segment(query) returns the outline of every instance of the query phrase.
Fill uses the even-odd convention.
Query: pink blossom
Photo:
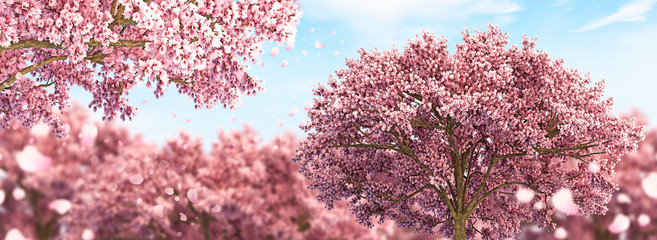
[[[314,45],[316,49],[317,48],[322,48],[326,46],[318,40],[317,40]]]

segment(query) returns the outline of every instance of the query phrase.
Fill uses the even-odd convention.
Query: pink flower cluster
[[[553,232],[530,226],[525,226],[518,239],[657,239],[657,194],[657,129],[653,127],[646,135],[645,139],[639,143],[638,151],[627,155],[613,168],[616,174],[611,181],[619,185],[619,191],[615,192],[608,205],[609,210],[604,215],[580,216],[565,216],[559,213],[553,216],[557,224],[557,231]],[[647,126],[647,120],[644,115],[636,111],[632,114],[640,125]]]
[[[180,93],[190,96],[198,108],[204,107],[211,108],[218,104],[232,108],[238,105],[240,96],[253,94],[262,90],[261,81],[247,75],[248,63],[256,61],[264,51],[260,48],[264,41],[293,42],[300,13],[297,3],[291,0],[197,0],[27,0],[25,1],[0,1],[0,127],[7,129],[12,121],[17,120],[29,128],[40,122],[47,122],[61,138],[66,132],[55,109],[64,110],[69,108],[69,90],[72,85],[80,86],[94,96],[89,106],[94,109],[104,108],[104,119],[132,119],[137,109],[128,104],[127,92],[136,85],[145,84],[148,88],[155,87],[154,95],[159,98],[173,82]]]
[[[566,197],[571,194],[577,209],[566,203],[565,208],[584,215],[604,213],[616,185],[611,180],[613,169],[623,155],[635,150],[644,130],[629,120],[620,119],[611,114],[612,99],[603,99],[604,81],[593,83],[589,77],[563,65],[563,59],[551,60],[547,53],[535,49],[535,41],[524,36],[522,46],[508,46],[508,35],[490,25],[487,32],[463,32],[463,43],[457,44],[455,54],[448,53],[446,41],[426,32],[409,42],[403,49],[360,51],[360,57],[346,60],[346,68],[337,71],[337,78],[329,77],[328,86],[320,86],[313,92],[317,97],[309,114],[311,123],[302,127],[309,135],[301,145],[293,161],[299,164],[302,172],[310,181],[310,187],[318,192],[318,198],[332,208],[338,200],[347,199],[352,210],[363,225],[371,227],[373,220],[393,219],[402,228],[462,239],[479,236],[485,239],[498,239],[516,235],[523,220],[544,227],[553,227],[551,216],[555,209],[551,197],[562,190]],[[525,194],[516,201],[516,192],[527,190],[533,193],[530,198]],[[597,172],[589,171],[589,166],[596,166]],[[568,164],[573,159],[574,167]]]

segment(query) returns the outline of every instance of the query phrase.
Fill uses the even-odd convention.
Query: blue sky
[[[652,122],[657,121],[657,96],[654,92],[657,86],[657,0],[601,1],[556,0],[552,1],[492,0],[474,1],[468,0],[298,0],[304,12],[298,30],[295,48],[288,51],[274,43],[264,45],[266,52],[262,57],[264,67],[253,65],[250,74],[264,80],[266,91],[254,96],[243,96],[244,105],[234,110],[220,108],[196,110],[186,96],[177,94],[176,88],[170,88],[163,98],[157,100],[143,87],[137,87],[130,92],[130,102],[140,108],[133,121],[120,123],[143,135],[146,140],[160,143],[182,130],[203,138],[207,148],[217,139],[217,129],[241,129],[243,124],[252,125],[266,140],[288,130],[304,135],[298,128],[301,121],[308,119],[303,106],[313,98],[312,91],[317,82],[326,82],[328,76],[344,66],[345,58],[356,57],[358,49],[389,49],[394,45],[400,48],[423,29],[446,37],[451,51],[461,40],[461,32],[465,29],[485,30],[487,24],[497,25],[510,35],[510,43],[520,45],[522,34],[538,37],[537,47],[549,53],[552,58],[563,58],[567,66],[579,69],[583,73],[589,72],[594,81],[606,79],[606,96],[615,97],[614,113],[628,113],[633,106],[645,113]],[[91,95],[75,88],[71,96],[78,101],[88,105]],[[272,47],[280,47],[280,53],[274,57],[269,56]],[[288,116],[292,107],[298,108],[298,114],[293,117]],[[322,48],[314,47],[318,40],[326,46]],[[282,60],[288,60],[289,66],[281,67]],[[278,120],[282,120],[283,128],[277,125]],[[101,120],[98,112],[93,118]]]

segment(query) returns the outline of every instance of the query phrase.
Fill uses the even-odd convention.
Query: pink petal
[[[182,212],[178,214],[180,214],[180,220],[183,221],[187,221],[187,216],[183,213]]]
[[[32,173],[36,172],[40,172],[45,170],[52,164],[52,159],[48,157],[43,155],[38,151],[36,147],[30,145],[25,147],[22,151],[15,155],[19,166],[23,171]]]
[[[287,60],[283,60],[281,64],[282,67],[284,67],[288,66],[288,61]]]
[[[176,114],[174,113],[172,113],[173,118],[176,118]]]
[[[222,206],[216,205],[213,207],[212,207],[211,211],[216,213],[221,211],[222,208],[220,207]]]
[[[172,195],[174,193],[174,189],[169,187],[168,187],[164,189],[165,193],[168,195]]]
[[[154,205],[153,211],[154,209],[154,214],[159,217],[162,218],[164,215],[163,210],[163,206],[161,205],[156,205],[155,207]]]
[[[286,46],[285,50],[289,50],[288,51],[294,48],[295,47],[295,43],[290,41],[288,41]]]
[[[621,214],[617,214],[612,222],[608,227],[608,230],[612,233],[617,234],[625,231],[629,228],[630,224],[630,218],[625,215]]]
[[[198,201],[198,193],[196,189],[192,188],[190,188],[187,193],[187,198],[193,203],[197,203]]]
[[[313,102],[311,101],[307,101],[305,105],[304,110],[306,111],[310,110],[313,106]]]
[[[186,121],[187,123],[191,122],[191,119],[187,119]]]
[[[71,209],[72,205],[70,201],[65,199],[56,199],[49,203],[48,208],[52,210],[53,210],[61,215],[65,214],[66,213]]]
[[[298,113],[298,109],[296,107],[293,107],[290,109],[290,113],[288,115],[291,117],[293,117]]]
[[[282,127],[283,123],[282,124],[282,120],[277,120],[276,124],[280,127]]]
[[[318,40],[316,41],[314,46],[317,48],[322,48],[326,46]]]
[[[575,203],[573,200],[572,192],[568,189],[563,188],[553,195],[552,200],[553,206],[554,204],[555,209],[561,212],[566,215],[573,215],[578,213],[579,212],[579,208]]]
[[[344,44],[344,41],[341,41],[340,44]]]
[[[313,33],[315,30],[315,28],[311,27],[308,31],[308,33]]]
[[[277,54],[278,56],[279,50],[279,48],[277,47],[272,47],[272,49],[270,55],[270,56],[275,57]]]
[[[143,99],[142,104],[146,104],[147,102],[147,100],[144,100]]]
[[[258,62],[258,66],[263,67],[264,67],[264,61],[263,60],[259,60]]]
[[[91,229],[85,229],[82,234],[82,236],[83,240],[93,240],[95,237],[95,235]]]
[[[135,185],[140,185],[144,180],[143,176],[140,174],[135,174],[137,175],[130,176],[129,179],[130,182]]]
[[[260,135],[256,135],[254,138],[254,142],[259,143],[263,141],[264,140]]]

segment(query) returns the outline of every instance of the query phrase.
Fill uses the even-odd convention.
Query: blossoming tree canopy
[[[293,41],[300,12],[294,0],[253,0],[249,1],[217,0],[109,0],[93,1],[71,0],[29,0],[25,1],[1,1],[0,6],[0,125],[5,129],[14,118],[29,127],[40,121],[49,123],[60,138],[67,133],[53,108],[67,110],[70,86],[79,85],[94,96],[89,106],[94,109],[103,108],[105,120],[117,117],[132,119],[136,109],[128,105],[127,92],[139,83],[154,88],[154,95],[160,97],[171,83],[175,84],[179,92],[190,96],[198,107],[211,108],[218,104],[233,108],[243,94],[254,94],[262,89],[261,82],[247,75],[248,62],[254,62],[261,54],[261,44],[265,41]]]
[[[321,85],[313,92],[317,97],[309,115],[311,123],[303,128],[309,136],[301,145],[293,161],[300,164],[302,173],[311,180],[310,187],[319,191],[318,198],[331,207],[336,200],[349,199],[352,210],[363,225],[372,226],[372,218],[393,219],[402,227],[420,232],[437,233],[458,239],[479,235],[489,240],[516,235],[521,221],[528,221],[543,227],[553,227],[550,217],[554,209],[549,200],[553,194],[562,189],[569,189],[582,214],[603,213],[615,186],[610,181],[614,166],[624,154],[634,151],[643,136],[643,128],[635,126],[633,121],[619,119],[610,113],[613,103],[612,99],[603,99],[604,82],[593,83],[588,76],[581,76],[576,70],[565,67],[562,60],[551,60],[545,52],[536,49],[534,40],[523,37],[522,45],[506,48],[508,35],[490,25],[487,32],[463,33],[463,43],[457,45],[454,55],[448,54],[446,40],[425,32],[417,39],[410,40],[403,50],[360,51],[360,58],[346,60],[346,69],[337,70],[337,79],[330,76],[327,87]],[[520,202],[515,200],[515,191],[530,189],[536,194],[531,200]],[[598,164],[599,172],[588,171],[588,164]],[[574,167],[567,167],[566,162],[570,159],[578,160]],[[600,158],[604,152],[610,159]]]

